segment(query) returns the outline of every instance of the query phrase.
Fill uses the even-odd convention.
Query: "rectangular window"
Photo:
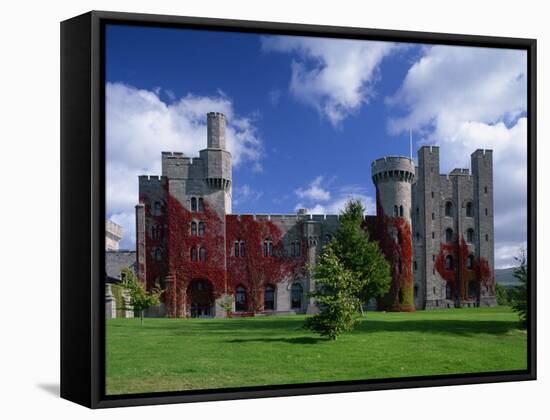
[[[434,220],[435,219],[435,215],[432,211],[431,215],[431,219]]]
[[[435,239],[435,232],[432,232],[432,239]]]
[[[489,209],[485,208],[485,216],[489,215],[488,214],[488,210]]]

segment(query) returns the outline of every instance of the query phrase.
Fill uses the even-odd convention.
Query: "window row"
[[[191,200],[191,211],[194,212],[200,212],[204,211],[204,202],[203,198],[199,197],[200,198],[194,197],[192,197]]]
[[[246,255],[245,241],[235,241],[234,246],[234,256],[237,257],[245,257]]]
[[[303,306],[304,293],[303,286],[299,283],[295,283],[291,285],[290,304],[291,309],[296,310],[301,310]],[[248,294],[246,288],[240,284],[235,290],[235,310],[239,312],[248,311]],[[275,287],[271,285],[267,285],[264,289],[264,310],[275,310],[275,299],[276,291]]]
[[[466,242],[469,243],[474,243],[475,237],[475,233],[474,229],[470,228],[466,230]],[[452,228],[447,228],[445,231],[445,242],[452,242],[454,239],[454,232]],[[417,241],[421,241],[421,236],[420,232],[416,232],[415,237]],[[435,232],[432,232],[432,239],[435,239]],[[485,238],[485,240],[488,241],[488,236],[486,233]]]
[[[196,247],[192,247],[190,251],[190,257],[191,261],[197,261],[197,257],[199,261],[206,261],[206,251],[204,247],[200,247],[197,253],[197,249]]]
[[[192,221],[191,224],[191,235],[194,236],[204,236],[205,232],[205,226],[204,222],[198,222]]]
[[[452,255],[447,255],[445,258],[445,269],[449,270],[450,269],[454,269],[455,267],[454,259]],[[474,255],[471,254],[467,256],[466,263],[466,268],[469,269],[474,269],[475,259]],[[418,266],[417,261],[413,261],[413,269],[415,272],[418,268]],[[435,256],[434,254],[433,259],[435,262]],[[435,268],[433,273],[434,275],[435,273]]]
[[[394,208],[394,217],[404,217],[404,208],[401,204],[400,206],[395,205]]]
[[[454,207],[452,201],[447,201],[445,204],[444,215],[447,217],[453,217],[454,213]],[[466,217],[474,218],[474,206],[472,202],[468,202],[466,205]],[[416,214],[416,218],[419,219],[420,217],[420,210],[418,206],[415,210]],[[484,215],[488,217],[488,208],[484,208]],[[431,212],[431,220],[435,220],[435,213]],[[394,214],[397,215],[397,205],[394,209]],[[401,209],[398,210],[401,212]]]

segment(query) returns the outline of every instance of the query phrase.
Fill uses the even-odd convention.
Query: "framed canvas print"
[[[535,230],[536,40],[103,12],[91,12],[61,23],[62,352],[61,397],[92,408],[524,380],[536,379]]]

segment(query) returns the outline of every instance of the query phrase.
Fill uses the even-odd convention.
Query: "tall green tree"
[[[338,335],[353,328],[358,316],[358,308],[361,302],[357,297],[357,292],[360,286],[358,282],[351,272],[344,267],[335,253],[333,243],[325,246],[316,265],[310,268],[316,281],[317,290],[309,294],[315,299],[320,312],[312,317],[305,320],[305,328],[313,331],[331,340],[336,340]]]
[[[370,240],[368,232],[364,228],[364,208],[359,200],[350,199],[347,203],[340,217],[340,225],[335,235],[333,243],[335,253],[344,267],[351,272],[360,285],[355,296],[364,304],[368,303],[371,299],[380,297],[388,293],[391,283],[390,266],[380,249],[377,242]],[[362,313],[363,304],[360,308]]]
[[[123,268],[122,273],[122,277],[123,281],[121,285],[129,291],[131,309],[140,313],[141,324],[143,324],[143,314],[145,310],[160,303],[161,290],[157,287],[153,288],[151,291],[147,291],[142,283],[138,280],[133,271],[127,268]]]
[[[519,284],[511,289],[509,293],[509,299],[513,310],[518,313],[521,325],[526,328],[528,309],[528,294],[527,290],[528,274],[528,269],[527,254],[523,248],[518,257],[515,258],[519,265],[513,270],[513,276],[518,280]]]

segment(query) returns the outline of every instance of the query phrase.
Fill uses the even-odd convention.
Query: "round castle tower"
[[[389,263],[392,280],[390,291],[380,303],[383,309],[393,311],[414,311],[414,278],[412,270],[412,238],[411,219],[412,195],[411,188],[415,175],[415,164],[410,158],[396,156],[391,156],[375,160],[371,165],[372,179],[376,187],[378,237],[381,248]]]

